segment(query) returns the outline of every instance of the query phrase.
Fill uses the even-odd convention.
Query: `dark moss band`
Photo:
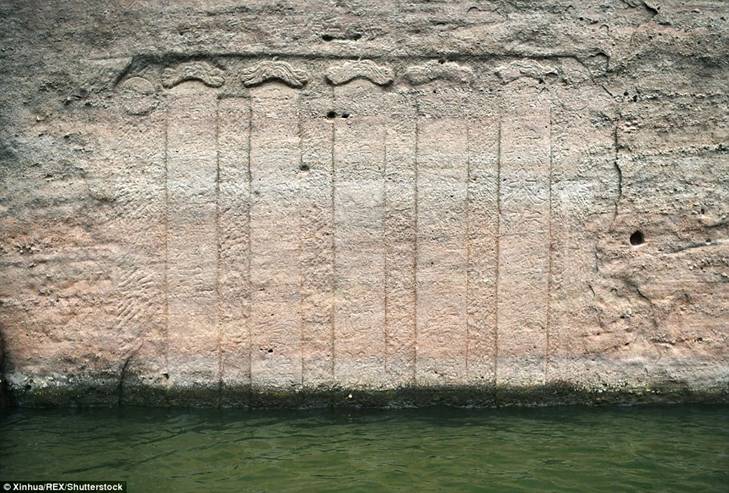
[[[405,387],[383,390],[358,390],[334,387],[328,388],[279,390],[249,387],[211,387],[167,388],[136,386],[128,386],[120,396],[118,386],[101,383],[97,385],[53,386],[28,389],[10,389],[4,403],[9,406],[32,407],[103,407],[126,406],[175,407],[274,408],[415,408],[436,406],[486,408],[519,406],[530,407],[565,405],[581,405],[590,406],[615,404],[628,405],[666,403],[729,403],[729,384],[708,389],[693,390],[680,383],[671,382],[643,388],[620,388],[588,389],[562,383],[519,388],[502,386]]]

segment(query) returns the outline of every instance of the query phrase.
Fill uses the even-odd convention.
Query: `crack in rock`
[[[142,345],[140,345],[129,354],[125,359],[122,365],[119,373],[119,377],[117,387],[117,402],[118,406],[122,406],[124,398],[124,388],[128,372],[127,372],[129,365],[132,360],[137,354]]]
[[[619,214],[619,207],[623,197],[623,173],[619,163],[620,153],[620,146],[618,133],[621,120],[620,119],[616,122],[613,134],[613,143],[615,151],[613,163],[617,178],[617,196],[614,202],[614,208],[612,222],[613,224]]]

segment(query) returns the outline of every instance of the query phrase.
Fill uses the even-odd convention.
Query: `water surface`
[[[516,410],[298,411],[209,411],[119,409],[113,410],[16,410],[0,415],[0,480],[127,480],[129,491],[291,492],[456,491],[461,492],[552,491],[682,491],[698,492],[729,491],[729,407],[659,407],[592,409],[564,408]]]

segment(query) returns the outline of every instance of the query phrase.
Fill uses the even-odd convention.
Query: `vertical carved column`
[[[381,90],[367,80],[356,80],[334,88],[337,112],[334,135],[335,182],[334,186],[336,299],[335,304],[335,376],[338,383],[346,386],[371,385],[384,382],[385,324],[384,304],[385,292],[385,247],[383,243],[384,227],[384,152],[385,131]]]
[[[410,385],[414,383],[415,361],[415,233],[415,189],[416,113],[412,92],[390,92],[384,98],[388,114],[385,138],[385,154],[384,173],[385,177],[384,204],[385,212],[384,233],[385,259],[385,360],[388,383],[392,386]]]
[[[217,95],[214,90],[201,86],[198,82],[182,83],[171,91],[168,104],[167,125],[167,260],[168,357],[172,384],[182,387],[200,385],[208,386],[219,379],[218,333],[216,316],[217,264],[218,254],[216,225],[217,153]]]
[[[535,79],[519,77],[504,87],[501,129],[500,238],[499,261],[498,339],[497,380],[499,384],[516,385],[543,384],[548,317],[550,234],[550,104],[547,94]]]
[[[463,115],[464,103],[469,93],[443,87],[434,91],[425,91],[419,100],[417,168],[417,249],[417,384],[436,385],[460,382],[465,373],[465,355],[467,327],[467,275],[466,210],[468,158],[468,123]]]
[[[302,337],[302,378],[305,385],[314,386],[334,383],[334,345],[333,322],[334,296],[334,227],[333,204],[333,123],[326,115],[332,108],[332,99],[330,89],[324,87],[325,94],[312,90],[302,92],[300,117],[302,152],[298,175],[300,191],[301,248],[300,265],[303,326]]]
[[[164,255],[165,247],[165,114],[161,111],[153,111],[157,104],[152,83],[140,77],[133,77],[121,83],[119,96],[126,113],[111,119],[111,127],[98,134],[110,140],[99,148],[108,152],[103,168],[112,174],[107,179],[111,186],[111,194],[116,211],[113,222],[107,229],[121,249],[117,267],[111,276],[118,296],[114,333],[122,339],[120,370],[119,404],[144,401],[152,394],[147,388],[143,394],[134,392],[133,388],[138,385],[161,389],[166,385],[166,368]],[[107,113],[98,118],[98,122],[107,122],[111,115]],[[102,341],[100,345],[118,344],[118,341]],[[124,162],[124,167],[118,166],[117,162]]]
[[[494,360],[496,348],[496,332],[498,237],[499,224],[498,183],[499,122],[498,105],[491,97],[483,96],[470,102],[468,134],[468,184],[466,203],[466,234],[468,265],[467,291],[468,331],[466,350],[466,383],[477,385],[493,384],[495,380]]]
[[[300,277],[298,261],[301,247],[298,175],[301,157],[298,107],[299,91],[278,83],[269,83],[251,89],[251,143],[250,154],[252,199],[251,210],[251,278],[252,384],[261,387],[284,387],[301,384],[301,336]]]
[[[249,267],[250,263],[250,174],[249,151],[251,113],[248,98],[227,98],[219,100],[218,115],[218,140],[219,170],[218,211],[217,215],[219,259],[218,272],[218,317],[220,344],[220,381],[225,389],[237,388],[250,385],[250,334],[251,288]]]

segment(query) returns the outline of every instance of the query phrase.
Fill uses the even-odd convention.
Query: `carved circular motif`
[[[126,80],[120,85],[119,92],[119,96],[122,108],[129,114],[134,115],[144,115],[148,114],[156,108],[158,102],[153,84],[148,80],[141,77],[134,76]]]

